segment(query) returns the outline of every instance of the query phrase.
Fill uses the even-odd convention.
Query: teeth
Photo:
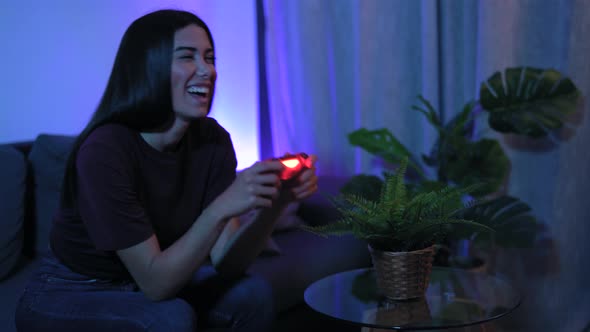
[[[206,87],[192,86],[188,88],[188,92],[191,93],[197,93],[206,94],[209,92],[209,88]]]

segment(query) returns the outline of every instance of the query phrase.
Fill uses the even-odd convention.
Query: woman
[[[209,30],[204,22],[190,12],[163,10],[143,16],[131,24],[122,39],[106,89],[96,112],[75,143],[64,176],[61,206],[54,219],[50,242],[51,251],[24,291],[16,311],[16,324],[19,331],[193,331],[204,326],[227,327],[237,331],[268,331],[273,319],[272,295],[268,285],[260,279],[245,275],[244,271],[260,252],[271,233],[278,215],[289,202],[306,198],[317,191],[317,178],[313,168],[301,174],[296,184],[288,187],[280,182],[277,173],[283,168],[278,161],[259,162],[236,175],[236,158],[229,134],[208,115],[213,97],[216,77],[214,44]],[[255,210],[254,220],[241,225],[238,216]]]

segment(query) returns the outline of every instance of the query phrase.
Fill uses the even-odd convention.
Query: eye
[[[205,56],[205,61],[209,64],[215,64],[216,58],[216,57],[212,55],[209,55]]]

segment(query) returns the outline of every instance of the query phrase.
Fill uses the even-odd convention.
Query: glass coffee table
[[[427,291],[424,297],[415,300],[399,301],[388,300],[378,293],[373,269],[360,269],[338,273],[316,281],[306,289],[304,296],[306,303],[314,310],[330,317],[363,327],[396,330],[436,330],[463,327],[480,324],[499,318],[509,313],[519,306],[521,299],[520,295],[504,278],[466,270],[434,267],[432,273]]]

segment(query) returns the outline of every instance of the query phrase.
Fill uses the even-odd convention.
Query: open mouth
[[[209,89],[208,87],[198,86],[190,86],[187,91],[189,94],[197,96],[202,98],[206,98],[207,97],[209,93]]]

